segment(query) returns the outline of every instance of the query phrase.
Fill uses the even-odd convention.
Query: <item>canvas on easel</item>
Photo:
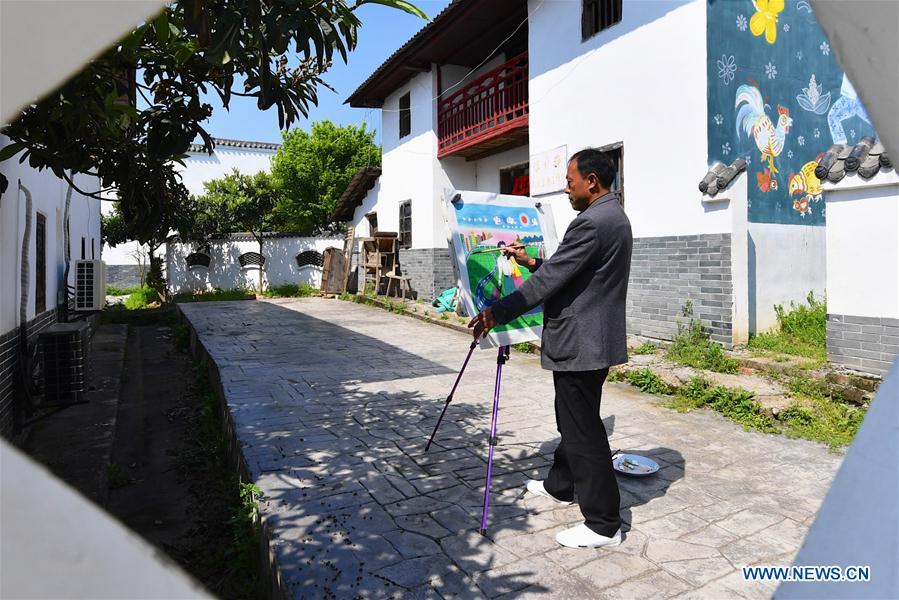
[[[448,232],[461,299],[469,315],[474,315],[521,286],[531,275],[527,268],[517,263],[514,258],[506,257],[499,249],[514,244],[524,244],[530,257],[543,259],[557,247],[555,227],[549,206],[529,197],[495,194],[484,192],[453,191],[447,194],[446,217]],[[538,306],[509,323],[495,327],[482,342],[481,346],[501,346],[541,339],[543,323],[542,306]]]

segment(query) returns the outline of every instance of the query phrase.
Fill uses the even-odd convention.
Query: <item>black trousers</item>
[[[605,428],[600,417],[600,407],[602,386],[608,374],[608,369],[577,372],[554,371],[556,425],[561,435],[561,441],[555,452],[553,465],[544,484],[545,490],[558,499],[571,501],[577,491],[579,505],[587,526],[600,535],[611,536],[621,527],[620,510],[620,496]]]

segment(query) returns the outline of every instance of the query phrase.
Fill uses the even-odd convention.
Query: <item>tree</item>
[[[374,142],[375,132],[367,130],[364,124],[359,127],[351,125],[342,127],[325,120],[313,124],[311,134],[297,128],[283,133],[283,143],[273,160],[272,172],[282,189],[282,199],[275,207],[273,222],[281,231],[319,232],[333,226],[331,220],[337,201],[358,169],[362,167],[380,165],[380,149]]]
[[[233,95],[255,97],[260,110],[276,109],[282,130],[308,113],[309,104],[317,103],[317,89],[336,52],[346,62],[348,52],[355,48],[360,22],[353,11],[362,4],[375,3],[397,8],[425,18],[425,14],[405,0],[357,0],[350,6],[346,0],[175,0],[154,20],[141,25],[56,91],[25,110],[2,131],[12,142],[0,151],[0,161],[17,156],[35,169],[49,169],[72,185],[76,173],[97,175],[103,190],[76,190],[96,198],[111,190],[118,193],[122,218],[131,238],[147,243],[164,225],[170,210],[188,197],[172,162],[180,160],[198,135],[210,153],[214,144],[202,125],[213,109],[201,100],[203,92],[213,91],[226,109]],[[291,64],[288,56],[300,55],[299,64]],[[0,177],[0,191],[7,183]]]
[[[221,179],[208,181],[204,185],[207,193],[192,200],[196,213],[196,218],[184,224],[181,231],[184,238],[203,244],[213,237],[222,237],[230,233],[250,232],[259,245],[259,254],[263,257],[264,232],[272,230],[272,210],[278,201],[280,193],[272,176],[262,171],[254,175],[243,175],[236,169]],[[263,269],[259,268],[259,292],[263,292]]]

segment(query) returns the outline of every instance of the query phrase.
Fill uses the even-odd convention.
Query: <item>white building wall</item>
[[[46,311],[55,308],[65,268],[64,223],[65,199],[69,184],[48,170],[39,171],[19,162],[16,157],[0,163],[0,171],[8,180],[9,186],[0,198],[0,238],[2,245],[0,256],[0,320],[0,335],[19,325],[19,308],[22,291],[20,282],[22,242],[25,231],[26,194],[18,189],[19,181],[30,191],[32,198],[32,216],[28,255],[29,283],[26,321],[35,317],[36,255],[35,229],[37,212],[46,216]],[[101,259],[100,201],[73,191],[71,202],[69,222],[71,259],[81,259],[81,239],[85,239],[85,254],[88,259],[92,258],[91,248],[93,243],[93,258]],[[82,189],[89,192],[99,190],[98,181],[94,177],[78,176],[75,183]],[[8,143],[8,139],[0,135],[0,148]],[[74,274],[70,273],[70,284],[74,279]]]
[[[436,129],[436,72],[433,68],[430,72],[420,73],[385,99],[382,114],[382,173],[377,187],[370,191],[368,197],[377,199],[363,210],[357,208],[355,223],[362,219],[360,235],[367,235],[367,226],[361,216],[369,212],[377,212],[379,230],[398,232],[399,220],[399,204],[406,200],[412,200],[413,235],[412,248],[433,248],[436,244],[445,245],[445,236],[442,232],[442,217],[434,197],[437,144]],[[409,135],[399,138],[399,98],[410,92],[411,130]]]
[[[701,0],[624,0],[622,23],[581,42],[581,3],[529,0],[530,151],[532,155],[566,144],[569,155],[583,148],[623,142],[625,206],[635,237],[646,237],[729,232],[730,226],[728,211],[706,211],[696,195],[697,178],[707,171],[706,98],[706,3]],[[552,206],[560,236],[574,215],[563,193],[546,196]]]
[[[899,178],[894,171],[877,175],[878,185],[867,185],[856,176],[826,188],[825,197],[827,213],[827,307],[830,314],[898,319],[899,315],[899,240],[896,235],[899,230]]]
[[[259,272],[257,267],[241,268],[238,258],[244,253],[260,251],[256,240],[213,240],[210,245],[209,254],[211,258],[209,267],[196,267],[189,269],[186,264],[186,256],[195,250],[195,245],[172,242],[166,244],[166,258],[167,282],[169,290],[173,294],[202,291],[258,288]],[[304,283],[319,288],[321,283],[322,268],[317,266],[298,267],[295,258],[301,251],[314,250],[323,253],[328,247],[343,248],[343,238],[296,237],[265,239],[262,252],[266,259],[263,272],[263,281],[267,287]]]
[[[750,318],[750,331],[758,334],[778,327],[774,305],[781,305],[788,308],[791,302],[804,304],[810,291],[819,300],[823,299],[827,285],[825,276],[827,256],[824,227],[775,224],[749,223],[748,230],[749,251],[748,256]],[[828,223],[832,217],[828,208]],[[827,294],[830,301],[830,289]]]
[[[231,173],[235,167],[241,174],[252,175],[262,171],[270,172],[271,168],[271,161],[277,150],[232,147],[219,144],[212,155],[202,152],[189,152],[183,168],[176,163],[176,170],[181,174],[183,183],[191,195],[200,195],[205,193],[204,183],[214,179],[219,179]],[[141,246],[136,242],[128,242],[114,247],[104,246],[104,259],[108,265],[137,265],[135,254]],[[113,204],[110,202],[103,205],[103,214],[108,216],[113,210]]]

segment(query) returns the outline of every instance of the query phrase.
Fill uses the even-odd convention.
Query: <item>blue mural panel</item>
[[[708,128],[709,164],[720,161],[728,164],[739,156],[747,160],[749,207],[749,221],[765,223],[824,225],[826,215],[820,183],[813,173],[817,157],[835,143],[854,144],[863,136],[876,136],[865,110],[852,85],[840,68],[807,0],[707,0],[708,98]]]

